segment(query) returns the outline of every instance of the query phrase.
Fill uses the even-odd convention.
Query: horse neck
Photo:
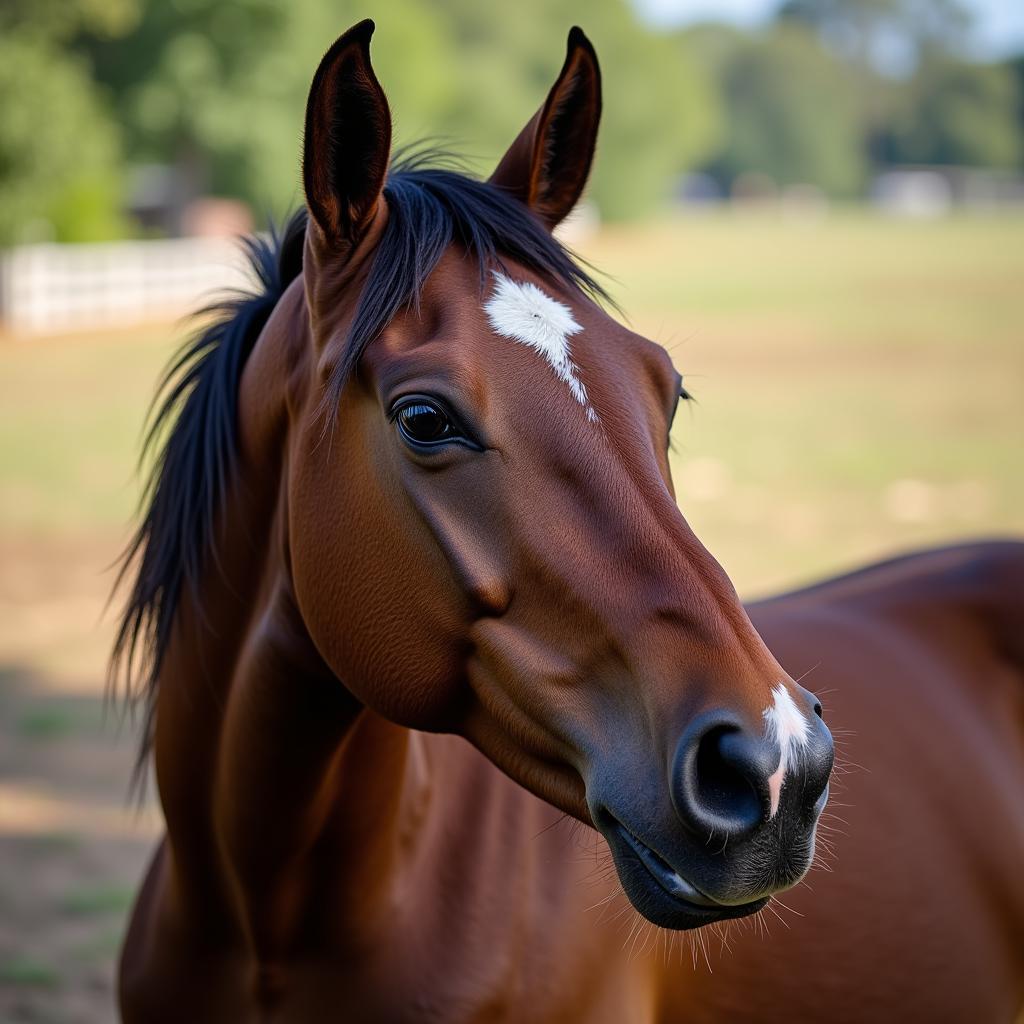
[[[236,921],[255,947],[269,952],[286,940],[299,902],[292,897],[302,863],[324,842],[344,850],[345,872],[333,872],[360,906],[353,919],[371,920],[370,900],[386,900],[387,869],[409,845],[409,825],[423,816],[424,763],[409,732],[365,710],[324,663],[304,626],[291,584],[287,546],[286,446],[289,416],[285,382],[295,380],[294,361],[302,347],[295,325],[305,323],[301,290],[289,290],[250,357],[241,385],[239,419],[241,436],[237,473],[222,509],[216,551],[200,583],[201,607],[186,592],[179,607],[175,629],[161,672],[155,731],[155,764],[179,896],[205,920]]]

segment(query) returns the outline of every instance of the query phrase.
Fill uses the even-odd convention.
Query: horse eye
[[[406,439],[414,445],[430,445],[452,439],[458,435],[446,413],[435,405],[424,400],[417,400],[402,407],[398,410],[396,418],[400,431]]]

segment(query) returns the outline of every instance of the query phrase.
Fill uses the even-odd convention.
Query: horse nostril
[[[696,763],[695,794],[702,808],[723,821],[740,827],[741,831],[760,823],[762,813],[762,800],[750,775],[749,768],[738,747],[736,730],[725,725],[711,730],[699,739]]]
[[[703,716],[689,727],[680,741],[675,758],[672,799],[681,822],[697,835],[706,839],[709,833],[739,836],[754,830],[765,820],[769,805],[767,780],[775,765],[770,763],[771,753],[761,738],[751,735],[728,715]]]
[[[732,713],[722,710],[705,713],[692,721],[679,741],[673,761],[669,792],[680,822],[695,836],[707,842],[709,834],[736,839],[756,831],[777,815],[785,798],[787,810],[780,819],[791,829],[819,814],[832,766],[833,750],[831,736],[821,717],[820,704],[814,703],[816,717],[799,716],[804,728],[798,730],[791,722],[783,724],[791,730],[779,737],[769,726],[761,734],[746,728]]]

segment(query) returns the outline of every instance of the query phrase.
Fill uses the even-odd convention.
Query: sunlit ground
[[[979,535],[1024,533],[1024,219],[1004,215],[923,223],[885,221],[853,212],[821,219],[748,211],[669,221],[657,227],[608,230],[581,250],[615,279],[613,288],[637,329],[667,345],[699,403],[679,411],[674,432],[674,465],[680,501],[694,528],[746,594],[762,594],[910,547]],[[140,425],[156,375],[174,345],[170,329],[156,328],[111,336],[0,343],[0,1019],[110,1020],[114,953],[126,910],[157,827],[152,813],[136,819],[124,809],[132,742],[101,709],[102,675],[112,627],[102,613],[110,576],[104,570],[118,552],[138,489],[131,476]]]

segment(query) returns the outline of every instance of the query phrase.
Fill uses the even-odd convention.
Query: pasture
[[[678,499],[697,533],[727,569],[742,594],[756,596],[906,548],[968,536],[1024,532],[1024,218],[973,216],[926,222],[891,221],[859,211],[781,213],[776,209],[726,211],[604,231],[579,249],[605,273],[634,328],[666,345],[697,401],[679,409],[672,438]],[[178,336],[163,326],[112,335],[0,343],[0,1019],[95,1021],[111,1019],[113,963],[123,919],[159,825],[154,808],[131,811],[126,794],[134,738],[103,705],[101,688],[113,617],[103,611],[111,574],[139,489],[132,473],[142,419],[159,371]]]

